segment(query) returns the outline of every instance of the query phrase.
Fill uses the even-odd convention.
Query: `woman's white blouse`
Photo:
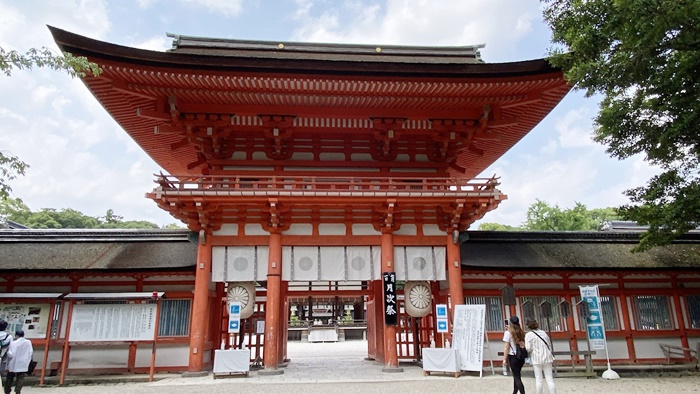
[[[547,345],[551,346],[551,342],[547,334],[542,330],[537,329],[526,333],[525,340],[526,348],[533,364],[544,364],[554,362],[554,357]],[[541,339],[532,331],[535,331],[543,339]],[[544,341],[548,343],[546,345]]]

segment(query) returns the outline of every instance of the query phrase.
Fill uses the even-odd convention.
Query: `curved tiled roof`
[[[630,252],[639,242],[641,231],[569,232],[505,232],[473,231],[468,233],[469,239],[461,245],[462,266],[467,268],[540,269],[594,269],[598,270],[623,269],[685,269],[700,268],[700,234],[686,234],[670,245],[663,247],[657,247],[645,252],[634,253]]]
[[[0,230],[0,271],[7,270],[117,270],[185,268],[194,266],[196,261],[197,247],[193,240],[192,233],[187,230],[41,230],[26,229],[28,230]]]
[[[99,41],[50,27],[55,40],[62,50],[98,63],[104,72],[99,76],[82,79],[100,103],[150,157],[173,176],[201,175],[202,154],[171,121],[181,114],[209,119],[212,128],[236,129],[236,138],[245,138],[253,147],[263,130],[259,115],[292,115],[295,119],[294,126],[302,138],[328,131],[357,134],[355,144],[367,143],[374,135],[374,128],[355,124],[373,119],[402,119],[406,136],[432,146],[432,140],[424,135],[437,137],[438,129],[430,124],[454,121],[467,122],[474,135],[461,137],[471,141],[446,163],[437,163],[460,177],[474,178],[515,144],[544,118],[570,90],[560,69],[554,68],[544,59],[505,63],[484,63],[478,59],[476,47],[439,48],[390,46],[378,51],[376,47],[351,45],[255,42],[203,39],[191,45],[179,45],[170,52],[148,51]],[[236,145],[229,137],[222,143]]]

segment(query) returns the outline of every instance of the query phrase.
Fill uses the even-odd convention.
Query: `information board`
[[[18,330],[24,330],[26,338],[46,338],[49,316],[49,312],[52,307],[48,304],[11,304],[0,306],[0,320],[5,320],[8,324],[7,331],[13,335]]]
[[[482,372],[483,368],[484,335],[485,331],[485,305],[454,305],[454,312],[453,335],[453,348],[459,350],[460,366],[461,370]]]
[[[157,309],[157,304],[76,304],[73,308],[70,330],[70,342],[104,341],[122,341],[155,340],[155,321]]]

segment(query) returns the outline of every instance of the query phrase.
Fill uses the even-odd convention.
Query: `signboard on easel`
[[[459,350],[460,362],[460,369],[467,371],[477,371],[481,373],[483,371],[483,367],[485,324],[485,305],[455,305],[454,310],[453,333],[453,348]]]

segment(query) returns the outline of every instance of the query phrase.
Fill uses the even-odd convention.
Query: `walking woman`
[[[521,377],[521,371],[525,361],[523,360],[519,360],[516,356],[516,346],[525,347],[524,338],[525,340],[525,335],[519,323],[519,318],[516,316],[511,316],[503,338],[504,346],[504,355],[503,364],[509,366],[513,376],[514,385],[513,394],[525,394],[525,389]]]
[[[553,377],[553,365],[554,357],[551,350],[551,340],[544,331],[539,329],[537,320],[527,320],[527,326],[530,330],[525,337],[525,344],[532,362],[535,379],[536,394],[543,394],[543,374],[547,383],[549,394],[556,394],[556,390]]]

